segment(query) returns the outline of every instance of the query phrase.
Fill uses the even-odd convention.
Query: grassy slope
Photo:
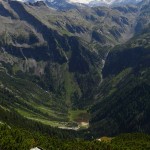
[[[26,117],[31,119],[40,121],[47,124],[53,125],[55,124],[51,122],[53,121],[67,121],[67,111],[65,112],[63,106],[57,104],[57,99],[55,102],[53,99],[52,94],[45,91],[35,84],[29,81],[22,79],[11,77],[7,75],[6,75],[4,70],[0,70],[0,92],[1,96],[0,100],[1,104],[5,104],[11,108],[15,109],[18,112],[22,115]]]

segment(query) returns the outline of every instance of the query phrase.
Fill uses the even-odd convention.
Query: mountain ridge
[[[87,115],[88,117],[87,109],[100,100],[94,98],[101,94],[101,91],[98,91],[103,79],[101,73],[103,67],[107,66],[108,59],[106,59],[109,51],[110,51],[109,57],[110,57],[112,48],[117,45],[126,43],[131,38],[138,33],[139,34],[149,25],[149,9],[146,4],[136,5],[130,5],[110,7],[79,7],[72,9],[60,10],[48,8],[43,2],[33,3],[23,3],[15,1],[1,1],[0,4],[0,27],[1,25],[0,34],[0,71],[1,75],[0,82],[1,87],[0,90],[2,96],[1,103],[14,108],[20,114],[35,121],[39,121],[46,124],[57,126],[66,125],[69,121],[72,124],[76,124],[76,120],[83,120],[78,116]],[[77,118],[73,119],[71,117],[77,112]],[[12,98],[9,102],[9,96]],[[5,94],[10,95],[7,97]]]
[[[58,9],[68,9],[77,8],[78,6],[80,7],[84,7],[88,6],[92,7],[99,6],[108,6],[119,5],[132,4],[136,4],[141,2],[143,0],[133,0],[135,1],[131,0],[133,1],[129,0],[118,0],[120,1],[113,0],[109,1],[111,0],[91,0],[87,1],[87,0],[86,1],[82,0],[43,0],[43,2],[44,2],[50,7]],[[24,2],[28,2],[35,3],[39,1],[42,1],[40,0],[19,0],[17,1]]]

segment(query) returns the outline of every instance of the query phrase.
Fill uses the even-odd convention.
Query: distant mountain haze
[[[125,3],[138,2],[142,0],[68,0],[71,2],[85,3],[87,4],[90,3],[103,3],[107,4],[120,3]]]
[[[124,4],[133,3],[137,3],[143,0],[42,0],[50,3],[61,2],[76,3],[80,3],[89,5],[93,6],[94,5],[108,5],[119,4],[123,3]],[[42,1],[40,0],[19,0],[17,1],[28,2],[33,2]]]

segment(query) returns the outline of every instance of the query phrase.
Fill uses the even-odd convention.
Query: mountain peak
[[[133,4],[143,1],[141,0],[93,0],[89,2],[89,5],[95,6],[99,5],[97,6],[102,5],[114,5],[127,4]]]
[[[136,3],[143,1],[141,0],[16,0],[19,1],[26,2],[30,2],[34,3],[32,2],[42,1],[50,3],[59,3],[57,2],[62,3],[75,3],[86,4],[90,6],[93,5],[91,6],[96,5],[106,5],[121,4]]]

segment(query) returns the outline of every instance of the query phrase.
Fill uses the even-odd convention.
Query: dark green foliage
[[[100,135],[115,135],[120,133],[131,132],[141,132],[150,133],[150,122],[149,117],[150,111],[150,52],[149,37],[150,39],[149,29],[147,28],[143,33],[136,37],[126,44],[122,46],[117,47],[112,50],[108,56],[105,67],[104,66],[103,73],[105,78],[99,89],[99,93],[98,97],[100,102],[93,106],[91,110],[92,116],[91,121],[91,130],[96,133],[98,130]]]
[[[149,150],[150,148],[150,136],[145,134],[133,133],[131,134],[123,134],[118,136],[114,138],[113,138],[111,142],[114,146],[115,147],[119,148],[121,150]]]
[[[103,150],[138,149],[142,148],[149,149],[149,136],[143,135],[123,135],[113,139],[111,143],[103,143],[96,141],[85,141],[80,137],[91,138],[91,133],[93,136],[108,135],[114,135],[125,132],[145,132],[150,133],[150,123],[149,119],[150,111],[150,104],[149,100],[150,96],[150,44],[149,46],[150,37],[148,28],[140,35],[138,35],[126,44],[114,48],[109,54],[104,67],[103,72],[104,79],[101,83],[101,71],[108,51],[112,46],[124,42],[128,36],[135,34],[134,30],[140,32],[149,23],[149,5],[141,4],[141,6],[130,6],[111,8],[101,7],[85,9],[85,8],[63,12],[59,13],[46,7],[45,5],[39,6],[29,4],[25,4],[15,1],[2,1],[0,4],[0,24],[1,28],[0,39],[0,120],[11,127],[11,130],[5,126],[0,129],[1,136],[0,149],[29,149],[35,146],[40,146],[46,149],[68,149],[91,150],[98,149]],[[83,109],[95,104],[96,100],[98,103],[91,108],[90,131],[86,130],[78,132],[53,128],[38,122],[32,120],[47,122],[48,121],[69,122],[68,110],[75,109]],[[74,126],[78,123],[70,122],[67,126]],[[131,31],[130,35],[128,31]],[[85,119],[83,116],[79,116]]]
[[[74,139],[66,140],[44,135],[42,135],[37,132],[29,132],[29,131],[18,128],[10,127],[6,125],[0,125],[0,149],[18,150],[22,149],[25,150],[29,150],[30,148],[37,147],[42,148],[45,150],[71,150],[75,149],[82,150],[148,150],[150,147],[150,137],[149,135],[141,134],[124,134],[117,137],[113,138],[111,142],[101,142],[94,140],[90,141],[86,141],[82,139]]]
[[[140,76],[140,75],[136,77],[132,73],[122,82],[124,83],[119,83],[116,88],[117,88],[116,91],[105,98],[98,104],[94,107],[92,109],[93,116],[91,122],[95,122],[92,124],[92,128],[99,128],[97,129],[101,131],[99,134],[106,135],[112,135],[117,134],[123,132],[134,132],[139,131],[143,132],[150,133],[150,127],[149,129],[150,124],[148,114],[150,106],[150,100],[149,102],[150,94],[150,82],[149,84],[150,79],[149,78],[150,74],[146,72],[145,71],[145,75]],[[148,80],[143,80],[146,79]]]

